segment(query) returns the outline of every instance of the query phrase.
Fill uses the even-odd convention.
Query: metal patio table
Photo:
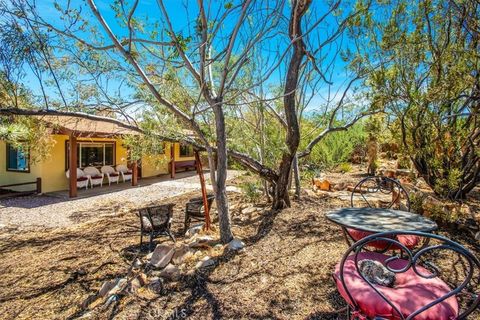
[[[436,223],[429,219],[420,215],[413,213],[404,211],[378,208],[343,208],[327,214],[326,217],[331,221],[345,228],[349,228],[374,233],[403,230],[404,231],[413,231],[430,232],[435,231],[438,227]]]

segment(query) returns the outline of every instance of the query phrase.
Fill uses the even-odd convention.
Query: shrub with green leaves
[[[362,123],[358,123],[350,128],[349,130],[345,131],[334,132],[328,135],[314,148],[309,156],[302,160],[302,165],[307,165],[324,170],[331,170],[340,165],[349,161],[353,152],[356,147],[364,145],[366,140],[366,135],[364,126]]]
[[[244,194],[250,202],[256,203],[257,202],[261,199],[262,195],[262,189],[261,184],[257,181],[254,182],[250,181],[246,181],[242,183],[241,182],[240,187]]]

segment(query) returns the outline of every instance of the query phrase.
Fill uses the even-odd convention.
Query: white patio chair
[[[128,169],[128,168],[126,165],[122,164],[116,166],[116,171],[119,172],[122,178],[122,181],[125,182],[131,180],[132,180],[132,171]]]
[[[78,168],[77,169],[77,183],[76,181],[77,188],[83,188],[88,189],[89,180],[89,176],[84,173],[85,172]],[[65,173],[67,178],[70,179],[70,174],[68,169]]]
[[[92,187],[96,185],[100,185],[101,187],[103,186],[104,174],[100,172],[97,168],[93,167],[90,166],[83,169],[85,173],[86,174],[90,176],[90,183]]]
[[[119,179],[119,173],[115,171],[115,170],[113,167],[109,166],[103,166],[101,169],[101,171],[107,178],[110,186],[112,182],[116,182],[118,185]]]

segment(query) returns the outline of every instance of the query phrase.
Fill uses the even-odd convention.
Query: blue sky
[[[198,13],[197,1],[166,0],[164,1],[175,30],[186,35],[190,31],[194,29],[192,24],[195,20]],[[319,87],[312,102],[313,105],[319,104],[323,102],[322,96],[325,97],[329,91],[336,91],[343,85],[344,81],[348,79],[345,70],[345,64],[338,55],[335,59],[334,82],[333,86],[324,85]],[[119,37],[127,36],[126,29],[118,24],[111,6],[112,1],[107,1],[97,0],[96,3],[98,8],[103,15],[115,34]],[[61,28],[63,24],[60,18],[62,14],[53,6],[53,1],[47,0],[37,1],[37,8],[40,16],[49,22]],[[153,18],[162,16],[156,0],[141,0],[135,15],[138,20],[153,22]],[[71,1],[71,5],[79,5],[81,2],[83,16],[93,25],[97,25],[97,21],[93,16],[88,6],[82,1]],[[272,38],[271,43],[264,43],[272,49],[278,46],[286,46],[288,41],[285,34]],[[40,88],[37,80],[29,73],[25,80],[25,85],[31,88],[35,93],[39,93]],[[326,13],[327,7],[323,1],[314,1],[312,5],[312,11],[319,15]],[[91,43],[96,41],[89,32],[80,32],[76,35]],[[321,41],[325,37],[322,30],[324,23],[315,30],[319,36],[318,40],[312,40],[311,46],[315,46],[316,41]],[[232,28],[236,19],[230,19],[225,22],[224,29]],[[268,83],[280,83],[278,73],[274,73]],[[121,90],[126,97],[134,90],[125,88]],[[55,88],[49,88],[47,92],[53,96],[57,95]],[[67,1],[58,1],[63,9],[66,5]],[[343,38],[342,45],[349,45],[348,39]],[[115,80],[110,80],[110,87],[115,87]],[[333,23],[333,20],[327,20],[326,23]],[[146,29],[151,32],[151,26]],[[220,1],[212,1],[215,3],[220,3]],[[289,10],[288,5],[285,10]],[[285,68],[286,63],[282,64]],[[232,1],[235,3],[239,1]]]

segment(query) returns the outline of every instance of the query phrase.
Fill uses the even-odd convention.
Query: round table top
[[[326,214],[327,218],[333,222],[345,227],[365,231],[377,233],[399,230],[406,231],[417,231],[430,232],[437,229],[437,224],[431,220],[420,215],[413,213],[404,211],[378,208],[345,208]]]

